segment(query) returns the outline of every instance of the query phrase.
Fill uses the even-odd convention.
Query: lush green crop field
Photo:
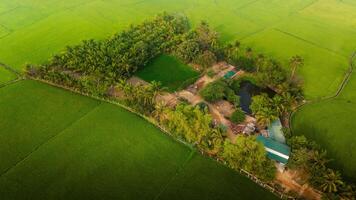
[[[34,81],[22,81],[14,84],[0,88],[0,193],[1,199],[147,199],[172,199],[171,194],[175,194],[174,198],[194,199],[199,196],[208,199],[271,199],[277,199],[273,195],[237,173],[207,158],[202,157],[186,146],[175,141],[141,118],[114,105],[103,103]]]
[[[19,70],[28,62],[35,63],[44,62],[53,54],[62,50],[65,46],[78,43],[83,39],[96,38],[100,39],[108,36],[123,29],[132,23],[138,23],[163,11],[184,13],[190,17],[193,25],[202,20],[206,20],[220,32],[224,41],[239,39],[245,43],[285,61],[292,55],[301,54],[306,59],[306,65],[299,70],[305,81],[305,90],[307,98],[315,98],[327,95],[336,89],[346,68],[346,60],[354,46],[356,35],[355,29],[356,25],[355,19],[356,7],[352,1],[320,0],[292,0],[288,1],[280,0],[262,0],[258,1],[250,0],[179,0],[175,1],[155,0],[141,1],[123,0],[101,1],[70,0],[62,1],[56,0],[44,1],[26,0],[3,0],[0,4],[0,61],[12,66]],[[315,77],[320,67],[321,79]]]
[[[56,89],[46,85],[31,81],[22,81],[19,83],[13,84],[0,88],[0,160],[0,174],[2,174],[14,165],[28,156],[31,152],[35,150],[48,140],[66,128],[94,108],[100,104],[98,102],[81,96],[75,95],[65,91]]]
[[[191,19],[193,26],[202,20],[206,20],[219,31],[224,41],[238,39],[260,51],[278,58],[285,64],[289,57],[295,54],[299,54],[305,58],[305,65],[297,70],[304,80],[305,90],[305,96],[309,99],[316,99],[330,95],[336,91],[347,68],[348,59],[352,51],[356,49],[356,3],[352,0],[258,0],[177,0],[173,1],[161,0],[148,0],[144,1],[122,0],[99,1],[93,0],[25,0],[1,0],[0,5],[0,61],[12,66],[20,71],[26,62],[37,63],[44,62],[53,54],[62,50],[66,45],[77,44],[83,39],[96,38],[103,38],[123,29],[132,23],[138,23],[163,11],[184,13]],[[335,146],[324,143],[326,131],[337,141],[346,141],[337,146],[348,146],[347,134],[356,135],[356,124],[348,120],[356,118],[355,112],[348,112],[347,115],[337,113],[354,108],[347,101],[356,102],[355,90],[356,84],[353,78],[339,99],[310,105],[302,109],[295,117],[293,121],[296,132],[305,134],[324,144],[325,148],[334,156],[338,150]],[[350,161],[338,160],[345,169],[356,169]],[[313,124],[315,132],[306,131],[300,124]],[[332,128],[333,124],[347,124],[339,127],[350,127],[343,129]],[[323,119],[319,122],[311,116],[315,115]],[[344,153],[346,158],[347,151],[338,154]]]
[[[301,110],[297,112],[293,119],[293,130],[298,134],[304,134],[320,143],[328,152],[333,159],[331,165],[343,171],[348,178],[352,180],[356,180],[356,143],[355,130],[356,126],[354,122],[356,117],[356,73],[354,72],[344,90],[337,98],[335,98],[303,106]]]
[[[179,60],[171,56],[165,55],[161,55],[154,59],[145,66],[142,70],[138,71],[136,75],[144,80],[149,82],[153,81],[157,81],[161,82],[162,86],[168,88],[169,91],[174,91],[178,89],[184,82],[190,79],[197,77],[200,74],[191,67],[186,65]]]
[[[12,80],[16,79],[16,75],[15,74],[0,66],[0,85],[8,82]]]

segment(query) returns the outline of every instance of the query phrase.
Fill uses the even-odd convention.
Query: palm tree
[[[296,70],[297,68],[302,66],[304,65],[304,61],[303,58],[297,55],[295,56],[293,56],[290,60],[289,64],[292,69],[291,75],[291,79],[293,79],[295,75]]]
[[[166,107],[165,103],[161,102],[160,102],[155,105],[155,109],[152,113],[153,118],[154,118],[160,122],[163,117],[164,111]]]
[[[325,192],[331,193],[332,192],[337,192],[339,187],[343,184],[340,173],[337,170],[336,172],[330,169],[328,169],[326,174],[323,177],[323,182],[325,182],[321,185],[321,189]]]
[[[252,49],[248,47],[247,49],[246,47],[246,51],[245,54],[246,52],[246,57],[249,58],[253,57],[252,56],[252,52],[253,53]]]
[[[257,66],[256,72],[259,72],[260,68],[263,64],[263,63],[265,60],[265,58],[263,54],[258,54],[256,62],[256,68]]]
[[[278,113],[277,115],[276,111],[271,108],[264,108],[260,111],[259,111],[255,114],[258,124],[260,124],[262,126],[269,126],[272,122],[274,120],[278,118]]]
[[[327,168],[326,167],[326,165],[329,161],[330,163],[330,160],[326,158],[326,156],[327,152],[325,151],[320,152],[318,151],[313,151],[313,153],[311,155],[310,161],[312,165],[311,164],[312,168],[323,169]]]

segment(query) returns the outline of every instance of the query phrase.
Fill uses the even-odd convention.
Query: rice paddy
[[[34,81],[20,81],[0,89],[0,161],[0,193],[1,199],[98,199],[173,199],[194,199],[201,196],[210,199],[276,199],[276,197],[250,180],[218,163],[202,156],[187,146],[174,140],[149,123],[138,116],[114,105],[98,101]]]
[[[146,66],[136,74],[139,77],[148,82],[154,81],[161,82],[162,86],[166,88],[170,91],[174,91],[180,88],[185,82],[196,78],[200,74],[191,67],[186,65],[179,60],[171,56],[165,55],[161,55],[154,59]]]
[[[126,28],[131,24],[136,24],[144,20],[164,11],[182,13],[186,14],[192,21],[193,26],[202,20],[206,21],[220,33],[223,41],[228,42],[237,39],[245,45],[251,46],[256,51],[265,53],[278,59],[287,66],[288,59],[295,54],[301,55],[305,61],[305,65],[297,70],[304,82],[304,90],[307,100],[316,100],[334,94],[340,84],[347,69],[350,56],[356,49],[356,3],[351,0],[258,0],[177,0],[173,1],[159,0],[134,1],[130,0],[113,0],[107,1],[85,0],[67,0],[63,1],[55,0],[42,1],[28,0],[1,0],[0,5],[0,61],[21,71],[26,63],[37,63],[46,62],[52,55],[61,51],[68,45],[78,44],[81,40],[91,38],[102,39]],[[356,100],[356,82],[354,74],[345,89],[338,98],[305,106],[294,117],[292,122],[295,134],[304,134],[322,144],[335,160],[335,165],[349,176],[356,178],[354,160],[355,150],[349,143],[354,140],[356,131],[354,104]],[[12,79],[9,73],[0,70],[0,83]],[[28,109],[23,107],[24,112]],[[304,127],[314,127],[309,129]]]

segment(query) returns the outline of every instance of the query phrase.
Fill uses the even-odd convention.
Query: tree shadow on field
[[[345,163],[344,163],[338,159],[340,156],[340,150],[338,149],[333,145],[335,138],[331,137],[327,128],[322,128],[318,126],[316,126],[309,122],[304,121],[300,123],[299,123],[296,130],[297,130],[295,134],[298,135],[304,135],[309,141],[313,141],[320,146],[321,149],[327,151],[327,158],[331,160],[330,161],[326,166],[339,171],[340,171],[344,179],[350,182],[355,183],[356,171],[346,173],[344,169],[345,167]],[[353,159],[350,157],[351,161]],[[347,152],[342,152],[345,153],[349,153]],[[352,156],[350,153],[349,156]]]

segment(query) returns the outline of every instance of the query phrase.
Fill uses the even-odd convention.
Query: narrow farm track
[[[83,119],[86,116],[100,107],[101,103],[100,101],[100,103],[87,112],[77,119],[72,122],[62,130],[61,130],[56,134],[49,138],[45,141],[40,144],[36,147],[24,157],[13,165],[5,170],[1,175],[0,173],[0,179],[12,169],[19,165],[19,164],[23,162],[27,159],[35,152],[41,148],[43,146],[54,139],[62,133],[67,129],[74,125],[76,123]]]
[[[351,77],[354,70],[356,57],[356,51],[354,51],[351,56],[349,60],[349,67],[343,79],[343,80],[335,93],[336,94],[330,95],[332,96],[327,96],[317,100],[310,100],[303,103],[296,108],[289,116],[289,127],[292,134],[293,134],[292,121],[293,116],[300,110],[303,106],[316,103],[319,103],[323,101],[335,99],[335,98],[339,97],[339,96],[345,87]]]

